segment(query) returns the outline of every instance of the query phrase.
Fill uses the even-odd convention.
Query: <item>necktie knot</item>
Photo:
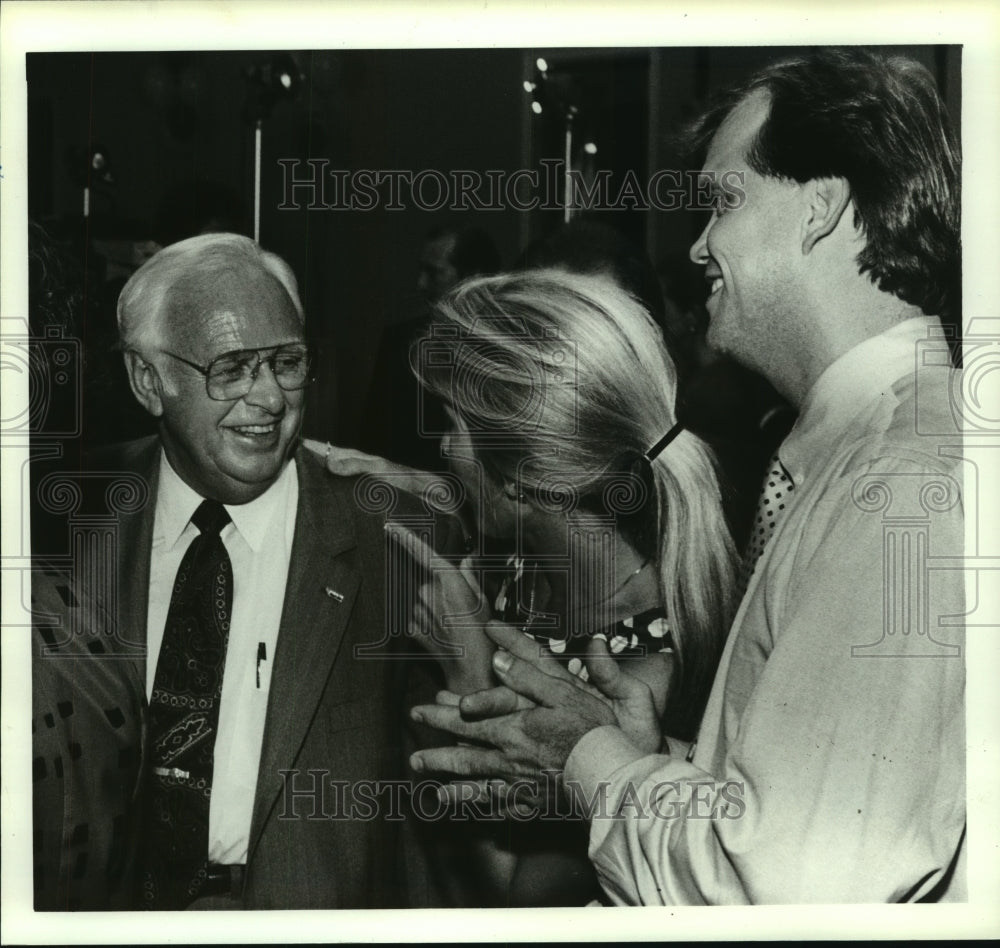
[[[193,514],[191,520],[203,536],[217,536],[231,519],[223,505],[216,501],[204,500]]]

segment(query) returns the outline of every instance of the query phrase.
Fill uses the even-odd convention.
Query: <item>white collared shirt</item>
[[[917,344],[926,340],[939,324],[938,318],[925,316],[902,321],[884,333],[863,341],[829,365],[807,394],[795,424],[778,449],[779,458],[798,489],[820,471],[830,455],[830,445],[840,443],[866,424],[862,415],[877,411],[884,399],[894,399],[893,388],[898,381],[914,374]]]
[[[299,485],[293,460],[265,493],[247,504],[224,506],[232,520],[220,534],[232,562],[234,582],[233,605],[216,740],[209,826],[209,860],[225,864],[245,863],[267,707],[271,673],[277,643],[294,532]],[[159,486],[155,508],[149,587],[146,688],[147,698],[151,695],[173,585],[182,557],[199,530],[189,520],[203,499],[182,480],[161,452]]]
[[[825,371],[808,395],[798,421],[778,453],[796,483],[793,499],[757,565],[723,653],[692,757],[643,754],[615,727],[596,728],[578,741],[565,766],[566,785],[578,783],[589,801],[604,793],[603,815],[622,809],[624,819],[593,818],[589,853],[609,899],[622,904],[852,903],[936,898],[964,901],[965,754],[963,629],[964,575],[958,568],[928,569],[930,557],[959,557],[963,554],[964,530],[958,436],[948,399],[947,349],[936,318],[908,320],[844,354]]]

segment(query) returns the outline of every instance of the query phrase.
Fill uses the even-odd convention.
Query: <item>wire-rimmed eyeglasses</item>
[[[282,346],[232,351],[216,357],[205,367],[167,350],[161,350],[166,354],[198,371],[205,377],[207,395],[214,400],[226,401],[239,399],[248,394],[256,381],[262,364],[267,363],[276,382],[284,391],[293,391],[305,388],[314,379],[311,372],[313,357],[309,347],[301,342]]]

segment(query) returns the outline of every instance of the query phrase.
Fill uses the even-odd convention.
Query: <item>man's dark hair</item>
[[[932,315],[959,318],[961,305],[960,218],[960,149],[933,80],[926,68],[907,58],[853,50],[825,50],[804,58],[780,62],[761,71],[742,86],[725,94],[694,126],[694,143],[701,153],[733,107],[753,91],[764,90],[770,95],[770,111],[746,157],[747,164],[759,174],[802,182],[827,176],[846,179],[867,244],[858,257],[858,266],[880,288]]]

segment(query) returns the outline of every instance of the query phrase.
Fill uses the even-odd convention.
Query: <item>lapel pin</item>
[[[335,600],[336,602],[341,603],[344,601],[344,595],[327,585],[325,589],[327,596]]]

